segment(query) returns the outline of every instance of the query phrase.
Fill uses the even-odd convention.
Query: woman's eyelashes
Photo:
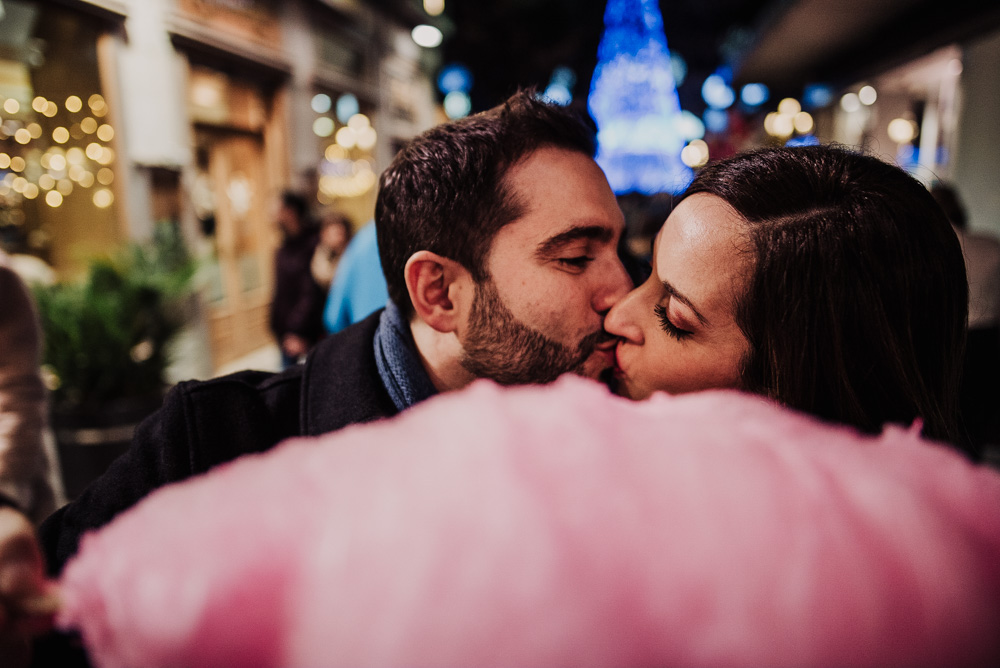
[[[666,306],[658,304],[653,307],[654,313],[658,318],[661,328],[670,336],[679,341],[686,339],[692,335],[691,331],[682,329],[671,322],[668,316]]]

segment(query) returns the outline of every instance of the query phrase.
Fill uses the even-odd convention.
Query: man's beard
[[[492,280],[488,279],[476,285],[474,299],[470,314],[469,330],[460,364],[476,377],[489,378],[503,385],[536,384],[550,383],[566,372],[580,374],[598,344],[611,338],[601,329],[584,337],[575,350],[549,338],[519,321],[503,303]]]

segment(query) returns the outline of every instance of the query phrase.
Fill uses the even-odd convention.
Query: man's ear
[[[417,316],[435,330],[444,333],[456,331],[461,325],[471,303],[472,289],[472,278],[468,271],[457,262],[427,250],[422,250],[413,254],[408,260],[404,268],[404,277],[410,299]]]

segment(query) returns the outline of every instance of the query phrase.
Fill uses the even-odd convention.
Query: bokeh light
[[[709,148],[706,142],[697,138],[682,149],[681,156],[682,161],[689,167],[694,168],[703,166],[708,163],[709,155]]]
[[[349,118],[347,124],[349,128],[356,132],[359,132],[364,129],[371,126],[370,120],[366,115],[358,113]]]
[[[98,124],[96,120],[92,117],[89,116],[81,120],[80,125],[83,132],[87,134],[93,134],[97,130]]]
[[[64,127],[59,127],[55,128],[52,132],[52,137],[55,142],[60,144],[64,144],[69,140],[70,136],[69,131]]]
[[[793,116],[793,124],[795,131],[801,134],[806,134],[812,131],[814,124],[814,119],[808,112],[800,111]]]
[[[105,188],[106,189],[100,189],[94,192],[92,199],[95,206],[102,209],[111,206],[114,200],[113,194],[110,190]]]
[[[732,105],[735,100],[735,93],[720,74],[713,74],[708,76],[702,86],[702,96],[704,100],[710,107],[718,109],[725,109]]]
[[[321,137],[328,137],[333,134],[335,126],[333,119],[326,116],[321,116],[313,121],[313,131],[316,136]]]
[[[875,88],[867,84],[866,86],[862,87],[858,93],[859,102],[867,106],[874,104],[877,99],[877,92]]]
[[[20,128],[15,132],[14,137],[15,141],[23,145],[27,144],[32,140],[31,134],[29,130],[25,128]]]
[[[20,105],[18,101],[12,98],[9,98],[4,101],[3,106],[3,110],[8,114],[13,115],[19,113],[20,109]]]
[[[703,115],[703,120],[707,131],[714,133],[725,133],[729,126],[729,115],[725,110],[710,109],[706,109]]]
[[[359,113],[360,110],[359,103],[355,95],[348,93],[338,97],[336,104],[336,114],[337,118],[341,123],[345,123],[353,116]]]
[[[45,202],[51,207],[56,208],[60,206],[63,202],[63,196],[59,192],[55,190],[48,191],[45,196]]]
[[[444,0],[423,0],[423,6],[425,11],[428,15],[437,16],[444,12],[445,4]]]
[[[471,101],[469,97],[465,92],[459,91],[454,91],[446,95],[444,99],[444,106],[445,114],[451,119],[463,118],[469,114],[471,110]]]
[[[768,101],[770,94],[769,88],[765,85],[760,83],[752,83],[744,85],[741,91],[740,96],[743,103],[750,107],[756,107],[761,105]]]
[[[40,96],[36,96],[32,101],[31,108],[38,113],[43,113],[47,107],[48,100],[45,98]]]
[[[311,107],[313,111],[319,114],[324,114],[330,111],[332,107],[332,101],[329,95],[322,93],[314,95],[311,101]]]
[[[463,65],[455,63],[444,67],[439,74],[437,82],[439,90],[444,94],[456,91],[468,92],[472,88],[473,78],[471,72]]]
[[[336,132],[335,139],[336,143],[346,149],[354,148],[356,144],[356,136],[353,130],[349,127],[342,127]]]
[[[907,119],[901,118],[895,118],[888,125],[887,132],[890,139],[898,144],[905,144],[910,142],[915,138],[917,129],[915,123]]]
[[[10,161],[10,165],[9,168],[14,172],[21,172],[25,169],[26,165],[26,161],[20,156],[13,156]]]
[[[705,125],[701,119],[691,112],[686,110],[676,117],[675,121],[678,133],[684,140],[689,142],[696,139],[702,139],[705,134]]]
[[[98,182],[103,185],[109,185],[113,182],[114,178],[114,173],[110,168],[104,167],[99,170],[96,177]]]
[[[434,48],[440,45],[443,40],[443,36],[440,30],[432,25],[422,24],[413,28],[411,35],[413,41],[422,47],[429,48]]]
[[[59,154],[51,154],[48,168],[54,172],[59,173],[66,169],[67,161],[65,157]]]
[[[840,105],[843,110],[849,113],[853,113],[859,111],[862,105],[857,94],[853,93],[848,93],[841,97]]]
[[[374,148],[377,141],[377,133],[371,126],[367,126],[356,133],[356,144],[359,149],[369,151]]]
[[[103,124],[97,128],[97,137],[101,140],[105,142],[109,142],[113,139],[114,135],[114,131],[111,125]]]
[[[801,106],[798,100],[789,97],[781,100],[778,105],[778,113],[784,115],[793,116],[801,111]]]
[[[81,99],[77,95],[72,95],[67,98],[65,102],[65,108],[72,113],[76,113],[81,111],[83,104]]]

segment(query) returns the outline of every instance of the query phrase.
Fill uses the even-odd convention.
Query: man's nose
[[[616,257],[607,270],[602,273],[603,283],[595,295],[593,309],[599,313],[605,313],[626,296],[633,286],[632,281],[621,262]]]

